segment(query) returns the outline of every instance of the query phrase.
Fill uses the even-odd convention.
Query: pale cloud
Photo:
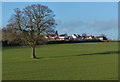
[[[96,31],[106,31],[112,29],[117,29],[118,27],[118,21],[117,20],[113,20],[103,21],[98,20],[94,21],[88,22],[88,24],[87,24],[89,28],[91,28]]]
[[[58,27],[57,25],[59,32],[65,33],[74,32],[79,29],[79,30],[83,30],[83,28],[82,27],[86,24],[84,22],[79,20],[77,21],[63,22],[59,20],[57,20]]]
[[[107,21],[103,20],[105,21],[101,20],[97,20],[86,22],[80,20],[76,21],[64,22],[60,21],[56,23],[58,23],[58,28],[60,32],[68,33],[69,32],[74,32],[79,30],[84,32],[84,31],[88,30],[86,31],[91,30],[97,33],[98,32],[103,32],[111,30],[111,29],[116,30],[118,29],[118,21],[116,20],[105,20]]]

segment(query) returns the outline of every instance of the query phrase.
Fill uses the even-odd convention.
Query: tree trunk
[[[35,55],[35,47],[32,47],[31,59],[32,58],[38,59]]]

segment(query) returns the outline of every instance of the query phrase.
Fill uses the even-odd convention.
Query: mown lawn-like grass
[[[36,50],[36,53],[37,57],[40,57],[40,59],[32,59],[30,58],[31,50],[29,47],[11,47],[3,48],[3,74],[2,76],[3,80],[117,80],[118,78],[118,43],[116,42],[102,42],[98,43],[84,43],[64,44],[60,44],[46,45],[38,46]]]

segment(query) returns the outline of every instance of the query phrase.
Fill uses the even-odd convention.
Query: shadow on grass
[[[66,57],[75,56],[79,56],[92,55],[106,55],[115,54],[119,54],[120,52],[118,51],[110,51],[106,52],[94,53],[82,54],[73,55],[61,56],[54,56],[49,58],[55,58]]]
[[[90,53],[86,54],[81,54],[75,56],[89,55],[104,55],[115,54],[119,54],[120,52],[118,51],[108,51],[108,52],[96,53],[92,53],[88,54]]]

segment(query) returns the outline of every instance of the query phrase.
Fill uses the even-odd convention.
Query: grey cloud
[[[92,30],[101,31],[106,31],[112,29],[116,29],[118,27],[118,23],[117,20],[113,20],[103,21],[96,20],[98,21],[92,21],[87,24],[87,27],[94,29]]]
[[[78,31],[79,30],[84,32],[86,28],[86,30],[91,30],[95,32],[99,32],[102,31],[100,32],[107,31],[113,29],[117,29],[118,25],[118,24],[117,20],[109,20],[107,21],[108,20],[105,21],[100,20],[102,21],[98,20],[97,20],[86,22],[80,20],[67,22],[63,22],[59,20],[58,22],[57,20],[58,26],[58,28],[60,32],[66,33],[71,32],[75,32],[77,30]]]
[[[58,24],[59,30],[66,33],[69,32],[73,31],[74,32],[76,30],[82,30],[82,26],[86,24],[82,21],[79,20],[77,21],[63,22],[59,21]]]

